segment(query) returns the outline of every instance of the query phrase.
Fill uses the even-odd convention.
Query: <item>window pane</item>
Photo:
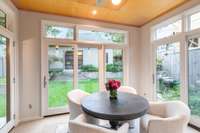
[[[156,29],[155,34],[155,40],[156,40],[166,37],[174,35],[180,32],[181,32],[182,28],[182,22],[183,21],[179,20],[175,22],[161,27]]]
[[[189,98],[188,97],[189,103],[188,101],[191,110],[192,116],[192,121],[196,120],[200,121],[200,57],[200,37],[196,38],[189,39],[188,44],[188,59],[189,59],[188,63],[189,71],[188,77],[189,82],[188,86],[189,90],[188,94]],[[198,125],[195,126],[200,126],[200,124]],[[199,122],[194,122],[197,123]]]
[[[9,48],[8,43],[8,39],[0,35],[0,128],[2,128],[10,119],[10,112],[9,114],[10,109],[9,96],[10,98],[9,88],[10,90],[9,73],[9,61],[8,54]]]
[[[126,40],[125,41],[126,36],[125,33],[120,33],[104,32],[89,30],[79,30],[79,40],[84,41],[92,41],[102,43],[112,43],[123,44],[127,42],[125,42]]]
[[[91,93],[95,92],[99,90],[99,81],[98,77],[99,75],[98,70],[99,72],[98,63],[98,49],[96,48],[79,48],[78,55],[78,63],[79,67],[78,72],[78,88],[85,91],[89,93]]]
[[[180,99],[180,44],[178,43],[174,43],[170,44],[162,45],[157,48],[156,65],[156,81],[157,99],[160,100],[164,101],[167,100],[175,100]]]
[[[6,27],[6,14],[2,11],[0,9],[0,25],[4,27]]]
[[[70,46],[60,46],[51,45],[48,49],[48,62],[49,74],[48,81],[49,79],[48,86],[48,107],[52,108],[53,107],[58,107],[67,105],[68,103],[66,96],[69,91],[73,89],[73,48]]]
[[[105,50],[106,56],[106,81],[109,81],[107,80],[113,79],[120,80],[123,85],[123,50],[121,49],[107,49]]]
[[[190,16],[190,30],[194,30],[195,29],[200,28],[200,12],[197,13]]]
[[[46,37],[48,38],[52,38],[67,39],[71,39],[75,38],[72,36],[74,36],[74,32],[73,28],[69,28],[65,27],[55,26],[47,25],[46,28]]]

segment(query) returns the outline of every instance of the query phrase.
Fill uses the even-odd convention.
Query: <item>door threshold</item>
[[[68,112],[66,113],[56,114],[44,116],[45,117],[50,117],[57,116],[71,114]]]

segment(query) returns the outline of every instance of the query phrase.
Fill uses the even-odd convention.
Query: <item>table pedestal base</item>
[[[119,122],[115,121],[109,121],[110,124],[112,129],[117,129],[118,125],[119,127]]]

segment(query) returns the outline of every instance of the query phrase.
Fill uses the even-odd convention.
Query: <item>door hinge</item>
[[[16,115],[14,113],[13,115],[13,119],[15,120],[16,119]]]
[[[154,85],[155,81],[155,76],[156,75],[152,74],[152,82]]]
[[[13,82],[15,85],[16,81],[15,76],[13,79]]]
[[[16,45],[15,41],[13,41],[13,47],[17,46]]]

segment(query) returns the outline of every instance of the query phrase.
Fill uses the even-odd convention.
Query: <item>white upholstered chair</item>
[[[81,107],[81,100],[85,97],[89,95],[89,93],[83,91],[78,89],[73,89],[75,90],[70,91],[67,96],[69,105],[70,116],[70,120],[74,119],[75,118],[84,112],[82,110]],[[85,115],[87,118],[88,122],[95,124],[99,124],[99,120],[93,117],[86,114]]]
[[[136,88],[135,90],[133,87],[125,86],[121,86],[118,90],[118,91],[123,92],[132,93],[133,94],[137,94]]]
[[[133,88],[133,87],[130,87],[130,86],[122,86],[117,90],[121,92],[132,93],[132,94],[137,94],[137,92],[136,89]],[[135,127],[135,120],[130,120],[130,121],[127,121],[129,124],[130,127],[129,128],[134,128]],[[126,122],[126,121],[125,122]]]
[[[150,108],[147,114],[141,118],[140,123],[140,129],[141,133],[186,133],[185,131],[190,118],[190,111],[189,107],[182,102],[180,101],[170,101],[168,102],[159,102],[161,103],[155,102],[151,102],[150,104]]]
[[[83,91],[78,89],[73,89],[75,90],[70,91],[67,96],[68,100],[70,115],[70,120],[71,120],[75,118],[81,114],[83,113],[81,107],[81,101],[84,97],[89,95],[89,93]]]
[[[76,118],[74,120],[70,120],[69,123],[69,127],[70,133],[128,133],[128,124],[126,123],[121,126],[118,130],[114,130],[105,128],[95,125],[87,123],[87,118],[86,120],[85,115],[82,114],[80,115]]]

